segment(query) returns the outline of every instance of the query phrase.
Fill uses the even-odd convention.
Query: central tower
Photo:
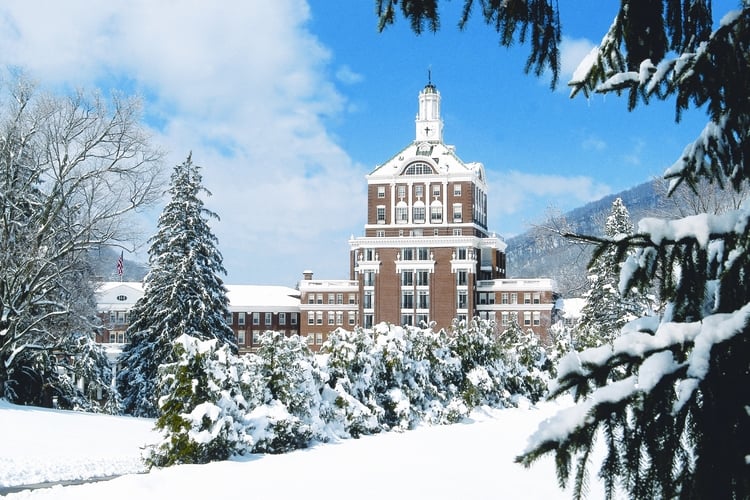
[[[455,154],[455,148],[444,143],[441,113],[441,95],[430,80],[419,93],[415,140],[367,175],[368,191],[367,221],[363,237],[350,239],[350,279],[359,282],[361,324],[367,329],[382,321],[404,325],[418,325],[434,322],[438,328],[450,328],[453,319],[466,320],[476,315],[476,288],[478,280],[491,280],[505,277],[505,242],[487,233],[487,189],[484,167],[481,163],[465,163]]]

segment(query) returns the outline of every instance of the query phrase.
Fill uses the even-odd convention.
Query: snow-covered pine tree
[[[643,219],[634,235],[611,243],[624,261],[620,291],[625,292],[636,284],[641,290],[657,285],[666,304],[662,317],[641,318],[627,325],[612,345],[569,354],[561,361],[555,395],[573,391],[578,405],[541,425],[519,461],[527,465],[546,453],[555,453],[560,483],[565,484],[574,468],[574,495],[583,495],[595,438],[602,435],[606,450],[599,472],[610,496],[619,484],[633,498],[750,498],[750,282],[750,204],[746,201],[739,209],[720,214],[703,213],[675,220]],[[683,182],[693,186],[703,178],[729,189],[740,190],[750,177],[750,1],[743,0],[735,11],[725,14],[713,31],[711,5],[708,1],[678,2],[623,0],[618,16],[596,52],[587,60],[590,66],[579,68],[580,80],[572,82],[575,91],[628,92],[631,110],[642,99],[676,97],[678,115],[691,104],[706,108],[710,120],[696,141],[686,147],[679,159],[665,173],[674,188]],[[615,370],[627,375],[611,383]]]
[[[651,308],[647,295],[636,290],[629,290],[627,294],[621,294],[619,290],[620,278],[620,260],[614,247],[605,246],[598,249],[590,263],[588,277],[589,287],[584,296],[585,304],[581,311],[581,317],[573,334],[574,347],[578,350],[599,346],[610,342],[615,338],[626,323],[647,313]],[[628,211],[621,198],[616,198],[613,202],[604,226],[604,236],[616,241],[633,234],[633,225]]]
[[[245,432],[244,416],[248,406],[239,388],[243,367],[227,343],[219,344],[217,339],[203,340],[184,334],[172,343],[174,362],[161,365],[159,369],[159,385],[162,396],[159,400],[159,417],[156,422],[156,429],[162,432],[162,440],[148,448],[144,458],[149,466],[163,467],[180,464],[195,463],[199,464],[227,459],[236,454],[243,454],[249,450],[251,440]]]
[[[200,170],[189,155],[185,162],[176,166],[171,177],[169,191],[170,199],[159,217],[157,233],[151,240],[149,251],[150,270],[145,279],[144,295],[131,309],[131,321],[127,333],[130,339],[119,360],[122,367],[117,377],[117,385],[121,395],[124,412],[138,416],[156,417],[158,396],[156,389],[159,365],[175,361],[172,355],[172,341],[184,334],[201,339],[215,339],[236,349],[234,334],[226,321],[228,313],[228,302],[224,285],[219,275],[226,274],[216,240],[208,224],[208,219],[218,217],[205,208],[200,193],[210,194],[202,185]]]

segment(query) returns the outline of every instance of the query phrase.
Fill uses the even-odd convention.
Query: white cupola
[[[441,97],[434,84],[429,79],[427,84],[419,94],[419,110],[416,119],[416,142],[423,142],[425,141],[443,143],[443,123],[440,114],[440,103]]]

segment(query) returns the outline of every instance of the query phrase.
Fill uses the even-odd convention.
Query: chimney
[[[308,281],[312,280],[313,275],[313,271],[309,270],[304,270],[303,273],[304,280]]]

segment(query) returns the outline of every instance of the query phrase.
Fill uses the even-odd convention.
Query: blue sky
[[[414,36],[403,18],[379,35],[373,1],[288,0],[215,2],[134,0],[123,2],[12,0],[0,4],[0,62],[22,67],[44,88],[118,89],[143,95],[145,116],[155,143],[167,152],[166,173],[192,151],[195,162],[203,166],[204,182],[213,195],[205,203],[222,218],[213,224],[231,283],[295,285],[307,268],[319,278],[348,279],[348,238],[362,234],[366,216],[365,175],[413,140],[418,91],[427,83],[428,67],[441,94],[445,139],[463,160],[483,162],[489,179],[489,229],[509,238],[542,221],[548,209],[567,210],[658,176],[678,158],[684,146],[701,132],[705,120],[703,112],[687,113],[677,126],[672,103],[655,103],[628,114],[625,101],[614,96],[569,99],[565,83],[577,64],[610,26],[619,2],[595,0],[559,0],[564,35],[562,84],[553,93],[547,79],[522,73],[529,47],[501,48],[496,34],[475,14],[464,33],[456,29],[461,1],[443,1],[442,31]],[[145,238],[154,233],[158,207],[138,219]],[[736,1],[714,1],[715,15],[720,18]],[[144,242],[130,257],[145,260]]]

